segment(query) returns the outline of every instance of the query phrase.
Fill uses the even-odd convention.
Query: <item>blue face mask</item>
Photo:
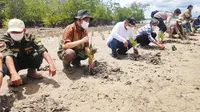
[[[172,19],[178,19],[178,16],[173,16]]]
[[[151,29],[152,32],[155,31],[155,27],[157,26],[152,26]]]

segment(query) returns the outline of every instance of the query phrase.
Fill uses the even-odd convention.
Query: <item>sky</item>
[[[199,14],[200,16],[200,0],[112,0],[112,1],[120,3],[121,6],[126,6],[131,3],[134,2],[140,3],[143,4],[150,4],[150,5],[146,10],[144,14],[145,14],[145,18],[150,18],[150,16],[151,12],[155,10],[166,11],[171,11],[173,12],[176,8],[180,8],[182,12],[186,9],[188,5],[193,5],[194,7],[192,13],[192,14],[194,17],[198,17]],[[107,1],[109,0],[104,0]]]

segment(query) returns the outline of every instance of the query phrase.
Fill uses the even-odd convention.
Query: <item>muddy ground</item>
[[[61,28],[36,28],[28,29],[28,31],[40,37],[47,48],[55,63],[57,68],[57,75],[53,77],[48,76],[48,71],[42,68],[39,72],[46,76],[41,80],[33,80],[26,77],[26,71],[19,71],[25,83],[25,85],[15,88],[6,86],[8,77],[4,78],[3,86],[0,91],[0,112],[4,111],[19,112],[100,112],[200,112],[200,64],[200,40],[196,41],[195,40],[185,41],[170,39],[166,39],[166,50],[160,50],[154,46],[144,49],[139,49],[140,56],[133,56],[132,50],[129,50],[129,56],[121,56],[120,60],[112,58],[110,54],[111,50],[106,45],[106,40],[110,31],[110,27],[102,28],[89,29],[89,37],[94,30],[93,42],[98,51],[95,55],[95,75],[88,75],[87,68],[87,60],[82,62],[82,67],[78,69],[75,74],[69,75],[62,72],[62,64],[57,55],[59,37],[61,37],[63,29]],[[196,34],[193,38],[199,38],[200,34]],[[41,67],[47,66],[45,60]],[[0,33],[5,32],[5,29],[1,29]]]

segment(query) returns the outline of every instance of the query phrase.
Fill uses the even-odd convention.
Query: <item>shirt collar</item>
[[[76,23],[74,23],[77,31],[80,32],[84,32],[84,29],[81,27],[75,22]]]

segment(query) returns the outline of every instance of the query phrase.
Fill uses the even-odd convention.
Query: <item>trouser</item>
[[[117,40],[118,39],[113,38],[113,39],[109,41],[107,45],[108,45],[109,49],[110,47],[112,51],[112,55],[115,56],[117,55],[117,53],[121,54],[125,54],[131,47],[132,49],[132,46],[129,40],[128,41],[128,47],[124,47],[124,43]]]
[[[200,25],[193,25],[193,26],[195,29],[196,30],[200,28]]]
[[[32,68],[36,68],[36,69],[40,67],[42,63],[43,59],[44,58],[40,55],[31,55],[29,56],[24,56],[23,58],[13,57],[14,65],[17,72],[23,69]],[[3,64],[3,69],[4,75],[10,75],[10,73],[4,61]]]
[[[78,61],[87,59],[88,57],[85,51],[86,50],[78,50],[69,49],[62,51],[61,58],[61,60],[62,60],[64,64],[69,64],[73,61]]]
[[[147,33],[143,33],[145,34],[138,35],[136,38],[137,43],[140,43],[140,45],[145,46],[149,45],[151,41],[150,41],[148,37],[149,35]],[[151,35],[154,39],[156,38],[157,34],[154,32],[152,32]]]
[[[185,22],[187,23],[183,24],[183,26],[188,32],[192,32],[192,28],[191,27],[190,22]]]
[[[162,31],[164,33],[167,29],[165,24],[163,20],[164,19],[158,18],[154,18],[157,19],[159,21],[158,28],[159,26],[159,31]]]

